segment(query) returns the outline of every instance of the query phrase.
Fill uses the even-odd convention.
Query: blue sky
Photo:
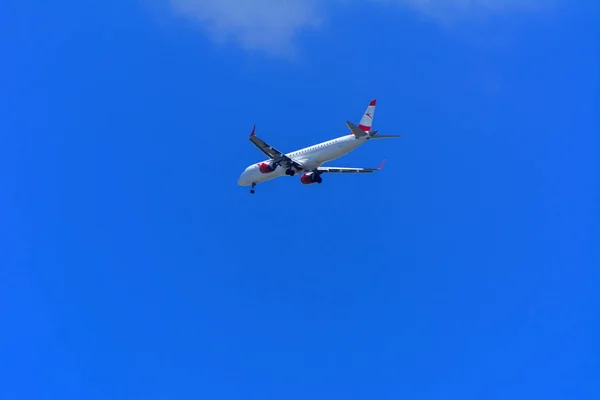
[[[0,103],[0,166],[2,170],[0,274],[0,398],[5,399],[374,399],[600,399],[600,297],[598,147],[600,97],[599,6],[596,1],[299,1],[269,2],[177,0],[70,2],[7,1],[0,4]],[[394,142],[374,142],[335,162],[337,166],[376,166],[387,157],[384,171],[370,176],[326,176],[322,185],[301,185],[297,176],[259,184],[255,196],[235,184],[244,167],[264,158],[246,139],[254,123],[261,138],[285,152],[348,133],[343,121],[357,121],[373,97],[378,99],[373,128],[404,137]]]

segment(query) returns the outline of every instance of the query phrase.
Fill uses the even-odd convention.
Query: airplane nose
[[[240,176],[237,183],[238,183],[239,186],[246,186],[248,185],[247,178],[247,173],[245,170]]]

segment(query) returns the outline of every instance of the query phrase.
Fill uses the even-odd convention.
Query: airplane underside
[[[303,184],[322,183],[322,172],[320,172],[316,169],[323,163],[319,163],[313,168],[297,168],[293,166],[286,169],[282,168],[276,168],[275,170],[264,173],[264,176],[259,176],[249,185],[251,186],[250,193],[254,195],[256,185],[273,179],[287,175],[292,177],[301,174],[300,181]]]

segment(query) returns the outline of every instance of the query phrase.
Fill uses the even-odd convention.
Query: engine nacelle
[[[303,174],[300,179],[301,183],[304,184],[310,184],[315,183],[319,181],[320,177],[318,174],[315,174],[311,172],[309,173]]]
[[[277,165],[276,165],[269,163],[261,163],[260,165],[259,163],[259,168],[260,172],[264,174],[272,172],[277,168]]]

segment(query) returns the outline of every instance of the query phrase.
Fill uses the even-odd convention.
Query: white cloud
[[[218,42],[234,41],[249,50],[260,50],[279,55],[293,55],[295,50],[294,43],[297,34],[303,31],[318,28],[321,24],[325,6],[356,4],[360,1],[368,1],[375,4],[408,7],[426,15],[445,22],[469,20],[496,14],[511,12],[540,10],[552,5],[559,0],[169,0],[172,6],[177,13],[196,19],[212,39]]]
[[[373,0],[382,4],[389,3],[395,3],[412,8],[433,17],[448,20],[460,19],[460,20],[476,18],[509,12],[536,11],[546,8],[552,5],[557,0]]]
[[[237,42],[247,49],[258,49],[281,55],[288,55],[293,54],[294,48],[293,43],[297,34],[303,30],[317,27],[321,23],[315,0],[171,0],[172,5],[177,12],[194,18],[203,24],[211,38],[218,42],[233,41]]]

